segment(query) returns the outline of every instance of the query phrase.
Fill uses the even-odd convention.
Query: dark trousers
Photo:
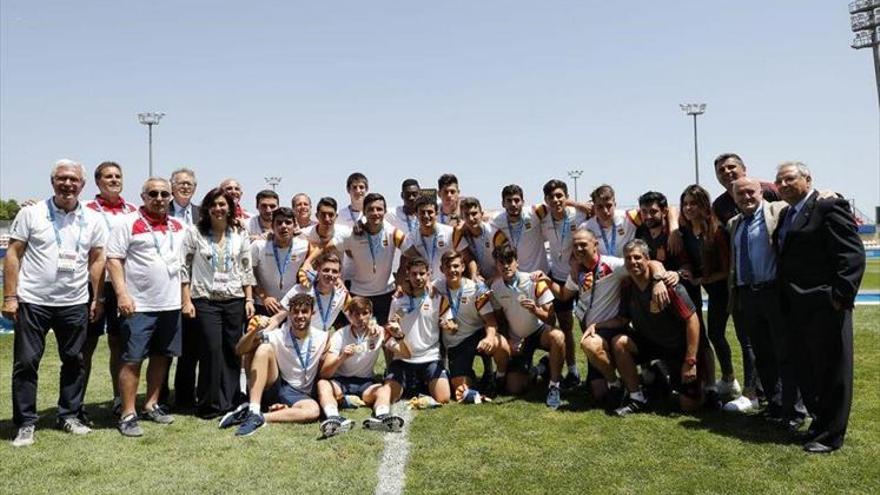
[[[727,280],[717,281],[703,286],[708,295],[708,307],[706,320],[708,336],[714,348],[723,374],[729,375],[734,372],[733,368],[731,348],[725,336],[727,323],[729,314],[727,310],[728,298]],[[744,366],[746,376],[753,371]],[[745,348],[742,355],[746,355]],[[752,362],[749,367],[754,367]],[[744,381],[749,382],[745,377]],[[745,356],[743,360],[745,366]]]
[[[46,335],[51,327],[55,336],[61,361],[58,413],[59,419],[75,416],[79,413],[82,403],[82,395],[84,384],[84,373],[83,360],[81,351],[87,336],[88,308],[86,304],[58,307],[52,307],[20,302],[15,325],[12,384],[13,420],[17,427],[35,424],[38,419],[36,403],[37,399],[38,370],[45,348]]]
[[[196,391],[196,370],[199,360],[200,329],[196,319],[182,316],[181,354],[177,359],[177,364],[174,378],[175,406],[179,408],[187,408],[195,405]]]
[[[774,283],[757,290],[741,287],[737,289],[737,310],[735,314],[735,324],[743,327],[751,342],[754,353],[756,366],[769,406],[769,411],[771,415],[789,419],[805,415],[804,407],[800,399],[794,369],[787,343],[785,322],[780,308],[780,295],[778,286]]]
[[[853,339],[852,310],[835,311],[831,309],[811,307],[805,304],[796,304],[796,310],[787,315],[789,319],[788,336],[792,348],[798,382],[808,412],[815,417],[810,429],[819,434],[816,440],[833,447],[841,448],[846,433],[853,395]]]
[[[215,416],[233,409],[241,402],[240,381],[241,362],[235,351],[235,347],[243,333],[245,309],[244,298],[225,301],[213,301],[206,299],[194,299],[199,340],[199,367],[197,393],[197,406],[199,415],[208,417]]]

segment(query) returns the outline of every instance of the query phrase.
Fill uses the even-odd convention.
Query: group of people
[[[122,199],[122,166],[103,161],[93,172],[99,192],[91,201],[79,200],[86,181],[82,164],[62,159],[51,168],[52,197],[21,209],[13,224],[4,269],[3,315],[15,321],[12,387],[16,447],[34,443],[38,370],[48,330],[53,329],[62,363],[57,422],[60,429],[79,436],[91,432],[83,402],[99,337],[106,333],[118,431],[125,436],[143,436],[139,421],[173,423],[172,409],[219,420],[219,426],[246,437],[269,422],[319,422],[323,436],[333,436],[353,428],[340,409],[365,405],[373,409],[363,428],[386,432],[400,431],[405,421],[390,408],[400,398],[424,394],[423,403],[475,403],[497,394],[519,395],[546,385],[546,405],[553,410],[563,405],[563,392],[583,383],[576,361],[575,319],[583,331],[579,346],[587,358],[586,380],[594,403],[619,417],[641,412],[671,398],[684,412],[710,406],[741,413],[760,411],[802,438],[807,452],[830,452],[843,445],[852,397],[852,308],[864,268],[864,252],[848,203],[834,194],[814,190],[810,170],[800,161],[779,164],[774,184],[748,177],[743,159],[732,153],[715,159],[716,176],[726,191],[713,201],[703,186],[688,185],[673,208],[662,193],[650,191],[638,197],[638,209],[618,210],[613,187],[601,184],[584,204],[570,199],[566,182],[554,179],[543,185],[543,202],[528,206],[523,188],[512,183],[501,190],[502,210],[493,216],[475,197],[462,197],[456,176],[442,174],[435,189],[423,189],[415,178],[402,181],[399,206],[392,209],[361,172],[346,178],[349,203],[341,208],[331,196],[318,199],[314,211],[308,194],[296,194],[287,208],[272,189],[256,193],[254,215],[245,210],[241,185],[231,178],[210,189],[196,206],[196,173],[184,168],[143,182],[139,207]],[[731,314],[742,353],[742,385],[736,376],[725,329]],[[139,411],[135,400],[145,359],[147,393]],[[481,378],[473,371],[476,358],[484,362]],[[384,375],[375,375],[380,354],[385,362]],[[168,374],[176,357],[172,396]],[[702,291],[709,295],[704,319]],[[547,354],[534,363],[539,348]]]

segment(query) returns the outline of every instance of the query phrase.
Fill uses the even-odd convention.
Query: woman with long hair
[[[248,234],[236,217],[234,197],[217,187],[207,193],[201,203],[197,227],[189,230],[184,240],[183,317],[195,318],[199,334],[199,367],[197,391],[197,413],[203,417],[215,417],[234,409],[243,399],[240,389],[240,360],[235,352],[235,347],[242,334],[245,319],[254,315],[252,288],[255,283],[252,267]]]
[[[731,350],[725,336],[726,326],[729,314],[727,310],[728,298],[727,280],[729,271],[729,235],[712,212],[708,191],[698,185],[689,185],[680,196],[681,211],[680,230],[686,253],[691,262],[689,270],[682,270],[682,277],[690,283],[689,292],[694,292],[696,307],[701,308],[701,287],[706,290],[708,297],[708,311],[706,322],[709,339],[713,346],[721,367],[722,379],[715,385],[720,397],[735,397],[741,393],[740,385],[736,379],[732,363]],[[747,392],[754,393],[756,376],[753,370],[754,357],[748,340],[737,328],[737,336],[742,348],[744,373]]]

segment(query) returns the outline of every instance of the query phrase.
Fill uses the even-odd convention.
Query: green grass
[[[495,403],[476,406],[453,405],[415,413],[409,436],[412,445],[405,486],[408,493],[672,493],[784,493],[880,493],[880,347],[880,307],[859,307],[856,312],[855,399],[845,448],[829,456],[808,456],[775,427],[756,417],[733,417],[716,412],[692,416],[661,412],[622,419],[611,418],[594,409],[586,409],[584,391],[566,396],[568,407],[555,413],[545,409],[541,390],[524,399],[502,398]],[[218,431],[216,423],[179,415],[172,426],[144,424],[146,435],[140,439],[122,438],[114,429],[105,400],[111,395],[103,365],[108,357],[103,343],[95,361],[99,365],[86,402],[99,427],[92,435],[77,439],[51,428],[57,391],[58,359],[51,336],[42,365],[37,445],[15,450],[5,440],[0,445],[0,493],[134,493],[164,491],[207,493],[243,492],[366,493],[376,489],[376,471],[383,447],[382,436],[359,429],[328,441],[317,441],[317,425],[272,425],[245,439],[234,438],[231,431]],[[0,335],[0,437],[8,440],[13,434],[9,389],[13,337]],[[364,408],[349,416],[359,422],[369,414]],[[732,327],[727,335],[737,352]]]
[[[861,290],[880,290],[880,259],[868,259],[862,283],[860,287]]]

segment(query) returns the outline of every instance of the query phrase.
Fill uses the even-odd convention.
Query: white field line
[[[398,495],[402,493],[405,486],[405,470],[409,455],[410,443],[408,439],[408,432],[414,415],[406,406],[406,402],[399,402],[393,406],[393,411],[405,420],[404,428],[399,433],[384,433],[384,448],[382,456],[377,472],[377,482],[375,495]]]

